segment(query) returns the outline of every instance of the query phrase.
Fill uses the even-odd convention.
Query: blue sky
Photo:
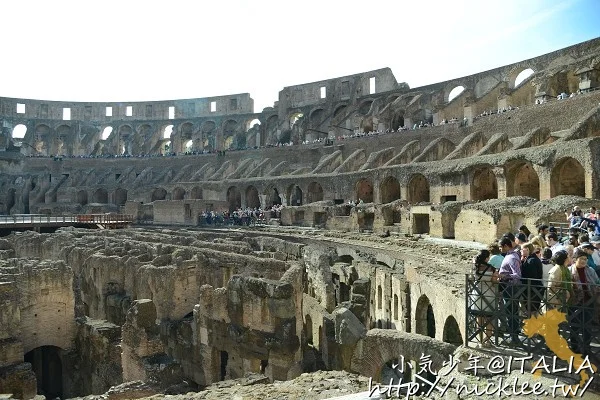
[[[600,36],[600,0],[504,0],[489,2],[470,0],[448,1],[351,0],[343,1],[305,0],[293,3],[279,0],[229,1],[85,0],[19,0],[2,4],[3,21],[0,27],[0,42],[3,52],[0,80],[0,96],[72,101],[136,101],[202,97],[249,92],[255,100],[255,111],[271,106],[284,86],[311,82],[386,67],[391,67],[397,80],[416,87],[482,71],[539,55]]]

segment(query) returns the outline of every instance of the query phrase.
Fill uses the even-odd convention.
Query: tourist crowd
[[[206,211],[201,214],[201,219],[200,223],[204,225],[210,225],[217,226],[221,225],[252,226],[259,224],[265,224],[270,219],[274,218],[279,219],[281,215],[282,205],[277,205],[277,204],[264,210],[259,207],[252,208],[248,207],[244,208],[239,208],[230,212],[231,211]]]
[[[523,320],[555,309],[566,315],[569,328],[567,333],[569,345],[573,351],[586,355],[590,354],[591,343],[598,340],[597,333],[600,316],[600,234],[597,222],[600,216],[593,207],[585,214],[577,206],[565,214],[571,228],[563,236],[554,226],[542,225],[537,227],[537,234],[531,233],[526,226],[521,226],[516,234],[508,233],[479,253],[474,260],[473,286],[469,294],[469,312],[476,318],[478,339],[483,347],[492,346],[492,337],[502,338],[502,345],[521,346],[529,340],[522,331]]]

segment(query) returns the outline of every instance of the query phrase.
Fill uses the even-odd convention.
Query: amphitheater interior
[[[465,77],[416,88],[397,81],[389,68],[283,88],[275,105],[256,113],[249,93],[203,98],[145,102],[85,103],[0,97],[0,218],[3,223],[26,215],[67,216],[104,213],[131,216],[133,224],[123,229],[68,227],[0,230],[0,391],[16,398],[135,398],[192,392],[191,398],[330,398],[367,390],[367,378],[384,382],[399,357],[415,365],[423,354],[430,354],[436,369],[453,354],[463,361],[480,349],[467,346],[465,278],[476,250],[517,227],[564,220],[564,209],[575,204],[585,208],[600,203],[600,44],[598,38],[531,59]],[[207,213],[218,215],[240,209],[265,209],[266,218],[253,226],[207,224]],[[284,395],[281,381],[290,381]]]

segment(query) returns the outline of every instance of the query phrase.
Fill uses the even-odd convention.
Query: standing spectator
[[[513,245],[509,237],[504,236],[500,241],[499,245],[502,252],[506,254],[499,271],[499,278],[500,282],[499,289],[504,300],[504,309],[506,317],[507,328],[510,338],[506,340],[505,344],[509,345],[516,345],[519,341],[520,326],[519,311],[519,300],[521,293],[521,264],[520,257]]]
[[[570,258],[566,250],[559,250],[552,256],[552,263],[556,265],[549,271],[548,280],[548,302],[547,307],[552,308],[557,308],[561,312],[566,312],[567,310],[568,303],[571,299],[572,293],[573,292],[572,277],[568,266]]]
[[[533,244],[538,246],[543,249],[543,248],[548,247],[548,246],[545,240],[545,236],[548,234],[548,228],[550,228],[546,225],[541,225],[537,227],[538,231],[538,235],[535,236],[532,240]]]
[[[476,285],[470,295],[470,299],[472,303],[472,312],[477,315],[478,331],[480,331],[479,340],[480,344],[484,347],[489,347],[493,331],[493,315],[497,305],[497,288],[498,276],[497,269],[492,266],[489,262],[491,253],[487,250],[481,250],[474,260],[474,273],[476,281]]]
[[[542,282],[543,282],[544,287],[548,288],[548,281],[549,273],[553,266],[551,259],[552,259],[552,252],[550,248],[547,247],[542,250],[541,256],[542,254],[541,260],[543,268]]]
[[[569,325],[571,329],[571,333],[569,340],[572,350],[585,355],[589,355],[589,348],[591,340],[591,334],[590,330],[594,317],[594,308],[596,299],[598,295],[598,287],[600,281],[595,271],[587,266],[588,255],[581,249],[579,248],[574,251],[574,263],[570,268],[573,284],[573,296],[569,307],[568,318]]]
[[[491,256],[489,262],[498,271],[504,258],[504,257],[501,253],[497,242],[494,243],[491,243],[488,247],[488,251],[490,252]]]
[[[565,250],[566,252],[566,248],[558,241],[558,237],[556,233],[552,232],[551,232],[546,236],[546,240],[551,250],[553,255],[555,255],[557,251]]]
[[[523,297],[526,303],[527,316],[539,312],[544,292],[544,288],[542,283],[543,273],[543,266],[541,260],[534,254],[534,245],[528,242],[523,244],[522,247],[523,261],[521,269],[522,277],[522,282],[524,286],[524,295]]]

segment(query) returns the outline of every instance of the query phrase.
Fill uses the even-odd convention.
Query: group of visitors
[[[260,208],[248,208],[243,209],[239,208],[231,212],[227,211],[222,211],[218,212],[214,211],[206,211],[201,214],[202,222],[207,225],[227,225],[248,226],[252,226],[265,223],[265,212]]]
[[[494,333],[503,339],[503,345],[519,346],[526,340],[521,332],[523,319],[555,308],[566,314],[569,328],[568,337],[570,348],[577,353],[589,354],[593,331],[599,322],[600,278],[600,236],[596,232],[596,224],[589,224],[582,228],[582,224],[596,216],[596,210],[592,209],[583,217],[576,206],[566,217],[572,226],[568,236],[560,237],[554,226],[542,225],[537,227],[537,234],[531,233],[526,226],[521,226],[516,234],[508,233],[479,253],[474,260],[474,282],[469,301],[470,313],[476,317],[479,340],[483,347],[491,346]]]

